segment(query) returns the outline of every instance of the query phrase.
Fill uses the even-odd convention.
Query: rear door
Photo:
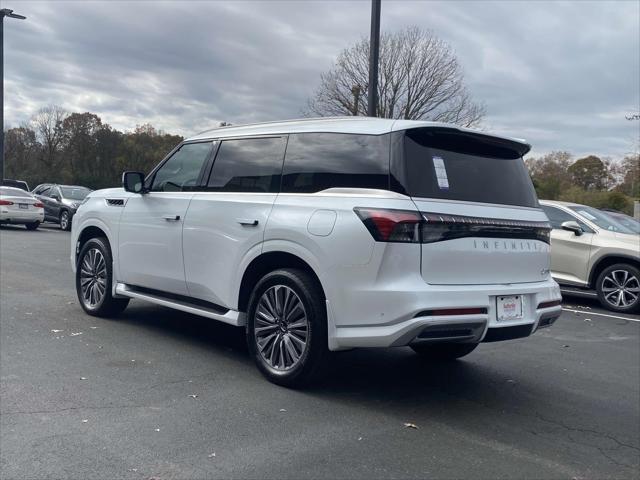
[[[548,276],[549,262],[549,231],[546,217],[539,207],[533,186],[518,149],[522,144],[452,130],[414,129],[406,132],[403,143],[403,171],[400,175],[406,193],[410,195],[426,221],[422,234],[422,252],[421,269],[424,280],[431,284],[506,284],[542,281]]]
[[[189,295],[229,308],[236,308],[237,291],[232,290],[234,276],[238,275],[244,259],[261,249],[265,226],[280,187],[282,168],[287,139],[285,135],[266,137],[222,140],[204,188],[194,194],[184,223],[184,262]]]

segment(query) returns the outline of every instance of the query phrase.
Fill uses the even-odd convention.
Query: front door
[[[182,236],[183,224],[190,201],[200,181],[211,150],[212,142],[184,144],[169,157],[147,180],[148,193],[134,195],[127,201],[121,217],[118,241],[119,281],[130,285],[183,295],[187,295],[185,279],[182,246]]]

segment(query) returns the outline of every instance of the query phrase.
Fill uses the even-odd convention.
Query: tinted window
[[[345,134],[311,133],[291,135],[289,137],[283,174],[282,192],[308,193],[315,192],[334,187],[388,189],[389,135],[378,136]]]
[[[211,149],[212,143],[208,142],[205,143],[195,143],[182,145],[155,173],[152,186],[150,191],[185,191],[194,190],[198,183],[198,179]]]
[[[49,196],[51,193],[51,187],[46,187],[41,189],[40,189],[38,194],[44,196]]]
[[[537,207],[537,200],[534,188],[523,161],[516,151],[486,143],[487,141],[467,135],[444,134],[434,133],[425,128],[406,131],[404,146],[405,158],[405,180],[407,193],[412,196],[428,198],[443,199],[533,207]]]
[[[553,207],[545,205],[541,205],[541,207],[549,219],[552,229],[561,229],[562,222],[571,221],[575,221],[582,227],[583,231],[592,233],[594,231],[576,217],[560,209]]]
[[[224,140],[220,145],[207,186],[208,191],[252,192],[279,192],[282,166],[286,143],[286,138],[262,138],[255,139]]]

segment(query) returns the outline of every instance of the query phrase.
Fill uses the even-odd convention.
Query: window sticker
[[[437,180],[438,186],[441,190],[449,190],[449,185],[448,178],[443,158],[438,156],[434,156],[432,158]]]

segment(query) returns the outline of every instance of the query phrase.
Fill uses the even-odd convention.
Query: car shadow
[[[422,409],[426,406],[456,409],[459,402],[464,402],[467,410],[471,401],[477,408],[496,410],[521,409],[525,410],[535,407],[531,395],[534,385],[528,385],[528,395],[516,394],[508,375],[508,368],[501,363],[496,369],[493,363],[489,366],[483,358],[483,348],[491,349],[481,344],[478,349],[466,358],[451,362],[435,363],[427,361],[406,347],[363,349],[335,352],[331,357],[328,373],[322,381],[301,390],[301,394],[332,401],[360,401],[370,406],[388,403],[394,407]],[[247,349],[244,329],[166,308],[134,302],[117,320],[121,322],[186,342],[211,352],[212,356],[220,356],[237,362],[251,375],[255,373],[255,367]],[[282,388],[270,384],[265,380],[265,388]],[[216,361],[212,357],[212,369]]]

